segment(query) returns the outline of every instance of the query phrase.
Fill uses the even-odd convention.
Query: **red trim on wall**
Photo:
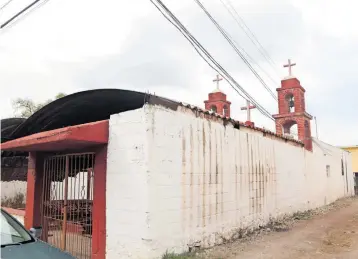
[[[77,149],[87,147],[96,144],[104,144],[108,143],[108,130],[109,124],[108,120],[96,122],[73,126],[52,130],[31,135],[1,144],[1,150],[18,151],[54,151],[75,148]]]
[[[93,202],[93,213],[92,217],[93,221],[92,234],[92,259],[105,259],[106,247],[106,177],[107,155],[107,145],[106,145],[99,148],[96,153],[94,171],[94,188],[93,192],[94,197]]]

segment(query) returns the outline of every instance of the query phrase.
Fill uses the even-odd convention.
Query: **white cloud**
[[[358,5],[356,1],[350,0],[337,1],[335,0],[318,0],[314,1],[306,0],[294,0],[293,2],[295,7],[301,11],[304,22],[309,25],[312,29],[317,30],[325,35],[338,38],[343,41],[346,40],[358,40],[358,31],[355,27],[355,24],[358,24],[358,17],[356,13]]]
[[[51,0],[10,27],[0,32],[0,85],[2,94],[0,100],[2,117],[12,116],[11,100],[17,97],[29,97],[41,102],[60,92],[70,93],[91,88],[114,87],[144,91],[148,90],[157,94],[202,106],[203,101],[214,87],[212,80],[215,74],[201,59],[189,44],[172,25],[167,22],[148,0],[125,1],[111,0]],[[223,7],[218,0],[205,0],[204,4],[241,46],[277,81],[287,73],[281,66],[289,57],[298,63],[294,71],[306,89],[308,111],[317,116],[320,124],[320,134],[324,140],[337,144],[353,144],[357,141],[358,123],[353,121],[353,103],[358,95],[355,85],[358,81],[355,70],[358,55],[355,50],[358,43],[358,32],[354,26],[358,22],[353,1],[259,0],[231,1],[247,24],[255,33],[275,61],[278,74],[270,67]],[[277,105],[194,2],[190,0],[165,0],[167,5],[199,40],[236,79],[251,94],[272,113],[276,113]],[[224,82],[222,87],[232,102],[232,113],[237,119],[245,120],[245,113],[239,110],[245,102]],[[0,16],[1,23],[27,4],[31,0],[16,0]],[[257,125],[274,128],[272,123],[255,110],[252,115]],[[335,139],[338,126],[345,124],[349,129],[339,139]],[[267,80],[272,90],[278,86]]]

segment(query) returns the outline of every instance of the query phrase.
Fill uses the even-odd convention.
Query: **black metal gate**
[[[80,153],[76,154],[70,154],[50,156],[45,158],[44,165],[42,220],[43,232],[42,239],[56,247],[68,252],[77,258],[84,259],[90,259],[92,252],[92,216],[93,194],[93,181],[94,153]]]

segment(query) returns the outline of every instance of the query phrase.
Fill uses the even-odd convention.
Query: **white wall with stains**
[[[206,247],[218,244],[238,234],[240,229],[253,228],[266,224],[270,218],[327,204],[341,197],[353,194],[353,181],[350,165],[350,157],[348,153],[320,142],[314,143],[314,152],[309,152],[299,145],[285,141],[273,136],[263,136],[263,133],[244,128],[236,129],[229,123],[225,127],[220,119],[208,119],[183,106],[177,112],[158,106],[145,105],[142,109],[127,112],[111,116],[107,166],[107,258],[158,258],[167,250],[175,252],[183,252],[194,246]],[[347,166],[342,176],[341,158]],[[326,169],[327,164],[330,168],[328,176]]]
[[[26,200],[27,182],[25,181],[1,181],[1,187],[0,185],[1,191],[1,199],[4,200],[15,198],[19,193],[24,195],[24,201]]]

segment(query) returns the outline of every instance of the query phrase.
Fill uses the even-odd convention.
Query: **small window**
[[[341,163],[342,177],[344,174],[344,168],[343,159],[341,159]]]
[[[326,171],[327,177],[330,177],[330,165],[326,165]]]

